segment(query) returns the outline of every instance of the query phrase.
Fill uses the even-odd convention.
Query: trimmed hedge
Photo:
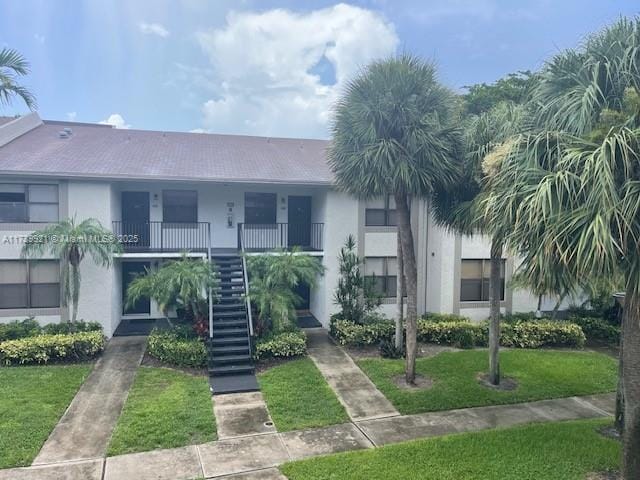
[[[69,334],[41,335],[6,341],[0,343],[0,362],[6,365],[41,364],[58,361],[71,361],[86,360],[94,357],[105,348],[105,338],[100,331],[92,331]]]
[[[73,323],[66,322],[62,323],[54,323],[48,324],[43,327],[32,317],[21,320],[17,320],[4,324],[0,324],[0,342],[24,338],[32,337],[43,334],[50,335],[76,333],[94,331],[102,331],[102,324],[95,322],[84,322],[84,321]]]
[[[617,326],[612,325],[604,319],[597,317],[587,317],[575,316],[569,318],[569,321],[578,325],[581,327],[588,340],[596,340],[616,344],[620,343],[621,328]]]
[[[197,338],[186,338],[183,331],[161,330],[153,329],[149,336],[147,347],[147,353],[151,356],[163,362],[182,367],[204,368],[207,364],[207,352],[204,342]]]
[[[468,321],[441,322],[433,322],[428,320],[420,319],[418,322],[418,331],[417,336],[419,341],[444,345],[450,345],[459,348],[471,348],[475,346],[483,346],[487,343],[488,333],[484,328],[482,324],[475,324]]]
[[[254,358],[257,360],[269,358],[282,358],[300,356],[306,354],[307,349],[306,340],[306,335],[301,331],[291,331],[268,336],[262,339],[258,339],[255,345]]]
[[[330,325],[330,335],[341,345],[363,346],[368,345],[378,344],[383,340],[390,340],[395,333],[395,327],[393,323],[388,321],[381,321],[363,324],[356,324],[353,322],[345,320],[333,320]]]
[[[431,322],[439,323],[444,322],[470,322],[470,318],[465,316],[454,314],[427,312],[421,316],[420,320],[425,320]]]

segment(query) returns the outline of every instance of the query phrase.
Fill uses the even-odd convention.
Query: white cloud
[[[162,24],[158,23],[153,23],[139,22],[138,26],[141,33],[149,35],[156,35],[160,37],[164,38],[168,37],[170,33]]]
[[[117,113],[113,113],[106,119],[99,122],[101,124],[111,125],[118,129],[128,129],[132,126],[128,124],[127,125],[124,119],[121,115]]]
[[[197,33],[197,39],[210,61],[213,72],[208,81],[215,95],[202,105],[204,130],[216,132],[282,136],[327,137],[331,107],[347,81],[371,60],[395,53],[398,42],[394,27],[380,15],[368,10],[344,4],[301,14],[281,9],[258,13],[246,12],[228,14],[225,27]]]
[[[75,120],[77,116],[77,112],[73,111],[71,112],[67,112],[66,115],[68,120],[72,122],[75,121]]]

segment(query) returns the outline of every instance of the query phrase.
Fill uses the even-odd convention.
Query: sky
[[[326,1],[257,0],[0,0],[0,46],[17,49],[31,62],[31,73],[22,81],[37,97],[39,114],[45,119],[109,123],[122,128],[315,138],[328,138],[332,107],[347,82],[370,61],[405,51],[436,63],[441,81],[458,92],[466,85],[493,81],[513,71],[538,69],[550,55],[578,45],[586,36],[623,15],[632,16],[640,12],[637,0],[357,0],[345,4]],[[0,111],[0,116],[24,113],[26,108],[17,101],[13,106]]]

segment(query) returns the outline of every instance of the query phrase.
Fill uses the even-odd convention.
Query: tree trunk
[[[415,367],[417,351],[417,269],[414,246],[413,236],[411,226],[409,208],[406,195],[402,193],[396,193],[395,197],[397,216],[398,232],[401,238],[403,263],[405,273],[407,300],[407,305],[405,322],[406,328],[406,370],[405,375],[407,384],[413,384],[415,380]]]
[[[538,300],[536,314],[536,318],[541,318],[542,316],[541,309],[543,297],[542,293],[538,295]]]
[[[623,456],[622,475],[623,480],[635,480],[640,479],[640,293],[636,287],[636,281],[634,277],[628,284],[625,298],[623,328],[624,348],[622,354],[622,360],[624,407]]]
[[[624,393],[623,382],[624,348],[624,335],[621,334],[619,344],[619,358],[618,379],[616,397],[616,401],[614,421],[614,426],[619,433],[622,434],[624,430]],[[621,316],[621,332],[624,332],[624,312]]]
[[[404,263],[402,253],[402,244],[400,234],[398,231],[397,240],[397,294],[396,298],[397,308],[397,313],[395,333],[395,345],[396,349],[401,350],[404,339],[403,325],[404,309],[403,301],[404,293]]]
[[[490,277],[489,292],[490,312],[489,335],[489,382],[494,385],[499,385],[500,381],[499,349],[500,343],[500,302],[502,289],[500,272],[502,263],[502,242],[495,236],[492,240],[490,255]]]
[[[78,307],[79,301],[80,279],[80,274],[79,265],[74,264],[72,263],[70,268],[71,282],[70,281],[71,288],[71,292],[72,308],[73,308],[71,320],[74,325],[77,321]]]

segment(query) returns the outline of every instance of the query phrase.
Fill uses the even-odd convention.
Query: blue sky
[[[37,96],[42,118],[89,122],[110,121],[123,128],[213,132],[281,136],[326,137],[331,105],[345,84],[367,61],[402,50],[436,61],[442,82],[455,89],[478,82],[490,82],[512,71],[538,68],[547,57],[563,48],[576,46],[584,36],[623,15],[635,15],[639,11],[636,0],[542,0],[532,1],[482,0],[361,0],[340,4],[325,1],[127,0],[0,0],[0,45],[20,50],[32,63],[32,72],[25,82]],[[25,110],[18,104],[2,114],[18,113]]]

